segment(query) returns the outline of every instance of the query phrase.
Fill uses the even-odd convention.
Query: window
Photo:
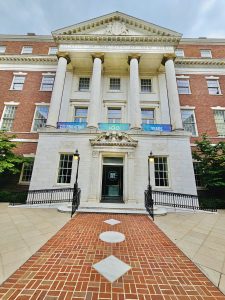
[[[72,170],[73,154],[60,154],[60,158],[59,165],[58,174],[57,183],[70,183],[71,179]]]
[[[184,57],[184,50],[182,49],[176,49],[175,52],[176,56],[179,57]]]
[[[217,129],[218,135],[219,136],[225,136],[225,110],[214,110],[214,116]]]
[[[190,89],[189,80],[187,79],[177,79],[178,93],[181,94],[190,94]]]
[[[32,180],[31,179],[33,168],[33,161],[31,162],[27,162],[23,163],[23,164],[20,177],[20,183],[28,183]]]
[[[53,75],[44,75],[42,78],[41,86],[40,90],[43,91],[52,91],[53,89],[54,82],[55,76]]]
[[[21,54],[32,54],[33,48],[32,46],[24,46],[22,49]]]
[[[14,76],[11,87],[12,90],[23,90],[23,86],[25,81],[25,76],[16,76],[18,75]]]
[[[58,51],[58,48],[56,47],[49,47],[49,50],[48,55],[56,55]]]
[[[169,185],[168,176],[168,170],[167,157],[155,157],[154,159],[155,177],[155,186],[167,186]]]
[[[6,105],[5,108],[3,117],[2,122],[1,129],[4,130],[11,131],[12,129],[13,123],[15,118],[15,114],[16,112],[17,106],[11,105]]]
[[[121,108],[108,108],[108,123],[121,123]]]
[[[1,46],[0,44],[0,54],[1,54],[5,53],[6,49],[6,46]]]
[[[141,110],[142,124],[154,124],[154,109],[142,108]]]
[[[49,108],[49,106],[45,105],[38,105],[36,108],[34,118],[33,127],[33,131],[36,131],[41,128],[45,127],[47,120]]]
[[[183,109],[182,108],[181,113],[183,124],[184,130],[185,130],[192,133],[193,136],[195,136],[197,135],[196,128],[194,112],[194,110],[188,109]]]
[[[210,80],[212,79],[208,80],[207,81],[208,91],[210,95],[217,95],[221,94],[219,83],[219,81],[214,79]]]
[[[90,86],[90,78],[81,77],[79,80],[79,91],[88,91]]]
[[[212,55],[211,50],[200,50],[201,57],[204,58],[212,58]]]
[[[202,187],[204,186],[202,182],[202,179],[200,173],[200,167],[199,162],[193,162],[194,173],[195,177],[196,186],[198,187]]]
[[[152,89],[152,83],[151,79],[141,79],[141,92],[151,93]]]
[[[110,90],[117,91],[121,90],[120,89],[120,78],[110,78]]]
[[[88,108],[86,107],[75,107],[74,110],[74,122],[87,122],[87,116]]]

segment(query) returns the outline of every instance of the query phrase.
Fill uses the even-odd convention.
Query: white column
[[[181,116],[179,98],[177,87],[176,77],[174,64],[172,56],[168,56],[166,57],[165,58],[165,68],[167,85],[169,104],[170,108],[170,112],[171,122],[173,130],[182,130],[183,126]]]
[[[50,105],[47,122],[47,127],[56,127],[59,117],[61,102],[64,88],[64,84],[66,73],[67,64],[71,61],[67,55],[63,55],[59,57],[57,69],[55,79],[54,86],[51,99]]]
[[[159,74],[158,76],[159,88],[160,106],[160,111],[161,117],[160,119],[162,124],[169,124],[171,123],[170,118],[169,107],[167,90],[166,79],[165,74]]]
[[[135,56],[131,57],[130,58],[130,89],[129,106],[130,118],[131,128],[136,129],[140,129],[141,127],[141,116],[140,101],[140,97],[139,76],[139,68],[138,63],[139,57]]]
[[[99,117],[100,113],[101,103],[101,79],[102,63],[103,57],[101,56],[94,56],[92,78],[91,86],[90,103],[88,109],[88,127],[94,128],[98,128]]]

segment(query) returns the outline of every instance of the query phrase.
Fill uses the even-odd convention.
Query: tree
[[[0,175],[2,175],[6,173],[13,174],[20,172],[21,168],[20,169],[21,164],[27,160],[24,157],[17,155],[12,151],[17,147],[15,143],[10,140],[15,137],[15,135],[11,136],[7,135],[4,131],[0,131]]]
[[[199,165],[199,173],[201,177],[202,181],[206,188],[212,190],[220,188],[225,189],[225,142],[219,142],[216,144],[212,144],[205,133],[200,141],[195,141],[196,147],[193,153],[193,158],[198,161]]]

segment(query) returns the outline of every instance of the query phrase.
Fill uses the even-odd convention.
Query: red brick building
[[[54,78],[57,70],[58,60],[56,55],[59,50],[60,44],[56,37],[35,35],[31,33],[23,36],[9,35],[0,35],[0,128],[11,134],[15,134],[18,145],[16,152],[22,155],[35,157],[39,137],[38,130],[45,126],[47,120],[48,110],[54,85]],[[195,139],[200,137],[203,133],[207,133],[213,143],[224,140],[225,136],[225,39],[213,39],[201,38],[195,39],[181,38],[173,47],[176,57],[174,61],[176,74],[181,113],[184,130],[191,133],[190,147],[192,147]],[[23,166],[21,174],[14,182],[17,186],[29,184],[32,169],[28,166]],[[68,61],[68,69],[74,68]],[[124,33],[117,33],[118,37]],[[140,54],[140,65],[142,57]],[[82,101],[81,109],[84,106]]]

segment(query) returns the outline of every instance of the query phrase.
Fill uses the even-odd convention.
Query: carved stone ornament
[[[130,147],[136,147],[138,143],[138,141],[137,141],[132,138],[127,134],[122,132],[116,132],[112,131],[114,132],[105,132],[100,134],[94,139],[90,139],[90,142],[92,146],[111,146]]]
[[[109,24],[108,24],[105,30],[105,34],[110,35],[127,35],[129,32],[126,26],[126,24],[122,22],[116,21],[117,22],[113,22]]]

